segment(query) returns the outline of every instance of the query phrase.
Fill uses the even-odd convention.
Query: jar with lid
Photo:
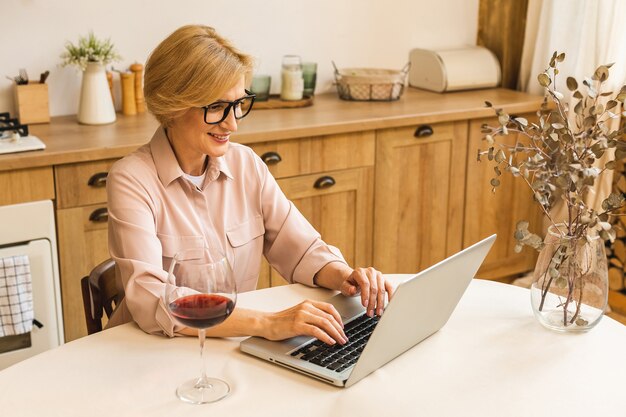
[[[284,55],[282,62],[282,66],[281,77],[282,83],[280,96],[282,100],[288,100],[292,101],[297,100],[301,100],[303,97],[304,84],[302,68],[302,63],[300,57],[296,55]]]

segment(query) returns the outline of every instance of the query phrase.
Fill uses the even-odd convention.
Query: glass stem
[[[199,329],[198,334],[200,345],[201,374],[201,376],[197,384],[197,388],[211,388],[211,386],[208,382],[206,371],[206,365],[204,355],[204,348],[206,336],[206,332],[205,329]]]

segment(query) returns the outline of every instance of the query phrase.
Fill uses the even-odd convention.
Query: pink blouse
[[[125,292],[125,297],[119,310],[112,318],[112,322],[128,321],[128,313],[145,332],[172,336],[183,327],[175,322],[168,313],[164,299],[168,268],[174,254],[180,250],[205,246],[220,246],[225,252],[233,268],[239,292],[255,290],[258,278],[262,254],[286,280],[313,286],[313,276],[329,262],[345,262],[339,250],[322,241],[319,234],[285,196],[261,159],[249,147],[232,143],[224,157],[210,158],[203,186],[198,187],[185,178],[163,129],[159,127],[150,142],[113,165],[107,179],[109,226],[109,249],[118,269],[118,275]]]

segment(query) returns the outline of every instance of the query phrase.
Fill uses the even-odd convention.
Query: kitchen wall
[[[92,30],[100,37],[111,37],[124,60],[113,65],[123,70],[135,61],[144,63],[151,50],[166,36],[182,24],[197,23],[211,25],[245,51],[257,58],[258,72],[272,74],[273,92],[279,92],[281,58],[285,53],[299,54],[305,60],[318,62],[318,93],[332,90],[332,59],[341,67],[351,66],[400,68],[408,61],[408,51],[414,47],[443,48],[475,44],[479,0],[310,0],[306,2],[299,0],[109,0],[105,2],[88,0],[1,0],[2,22],[0,29],[0,45],[2,52],[0,63],[0,111],[14,111],[13,85],[5,75],[17,75],[19,68],[25,68],[32,78],[37,78],[42,71],[49,70],[50,115],[74,114],[77,110],[81,76],[77,70],[71,67],[61,68],[59,56],[66,41],[76,42],[78,37]]]

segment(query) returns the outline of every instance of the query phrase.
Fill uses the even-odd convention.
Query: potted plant
[[[604,172],[615,168],[615,158],[626,158],[626,144],[623,140],[624,128],[610,127],[610,120],[618,118],[626,96],[626,85],[617,93],[602,91],[612,65],[603,65],[597,68],[593,76],[582,81],[582,85],[573,77],[566,77],[566,86],[573,94],[572,104],[565,103],[563,94],[556,90],[556,80],[559,75],[558,64],[564,60],[566,54],[554,52],[547,70],[538,75],[538,81],[546,90],[537,123],[511,116],[487,101],[486,106],[493,108],[498,118],[498,126],[483,125],[483,138],[488,147],[478,150],[478,161],[485,157],[496,165],[491,183],[494,193],[500,184],[498,177],[506,173],[518,178],[528,185],[550,225],[544,238],[529,231],[528,221],[520,221],[514,234],[517,252],[525,245],[540,251],[531,286],[531,302],[535,315],[543,326],[560,331],[584,331],[593,327],[601,318],[607,305],[608,291],[607,262],[603,243],[615,240],[616,233],[610,220],[625,204],[624,195],[612,192],[603,202],[600,211],[590,206],[586,199],[593,190],[595,182]],[[554,218],[553,208],[562,203],[567,211],[564,219]],[[515,143],[507,145],[498,141],[499,137],[516,134]],[[608,152],[616,152],[606,163],[600,161]]]
[[[98,39],[92,31],[85,37],[79,37],[77,45],[67,41],[64,51],[61,56],[63,60],[62,66],[72,65],[77,66],[83,73],[79,107],[77,118],[80,123],[89,124],[107,124],[116,121],[116,115],[106,76],[105,65],[121,59],[110,39],[102,40]]]

